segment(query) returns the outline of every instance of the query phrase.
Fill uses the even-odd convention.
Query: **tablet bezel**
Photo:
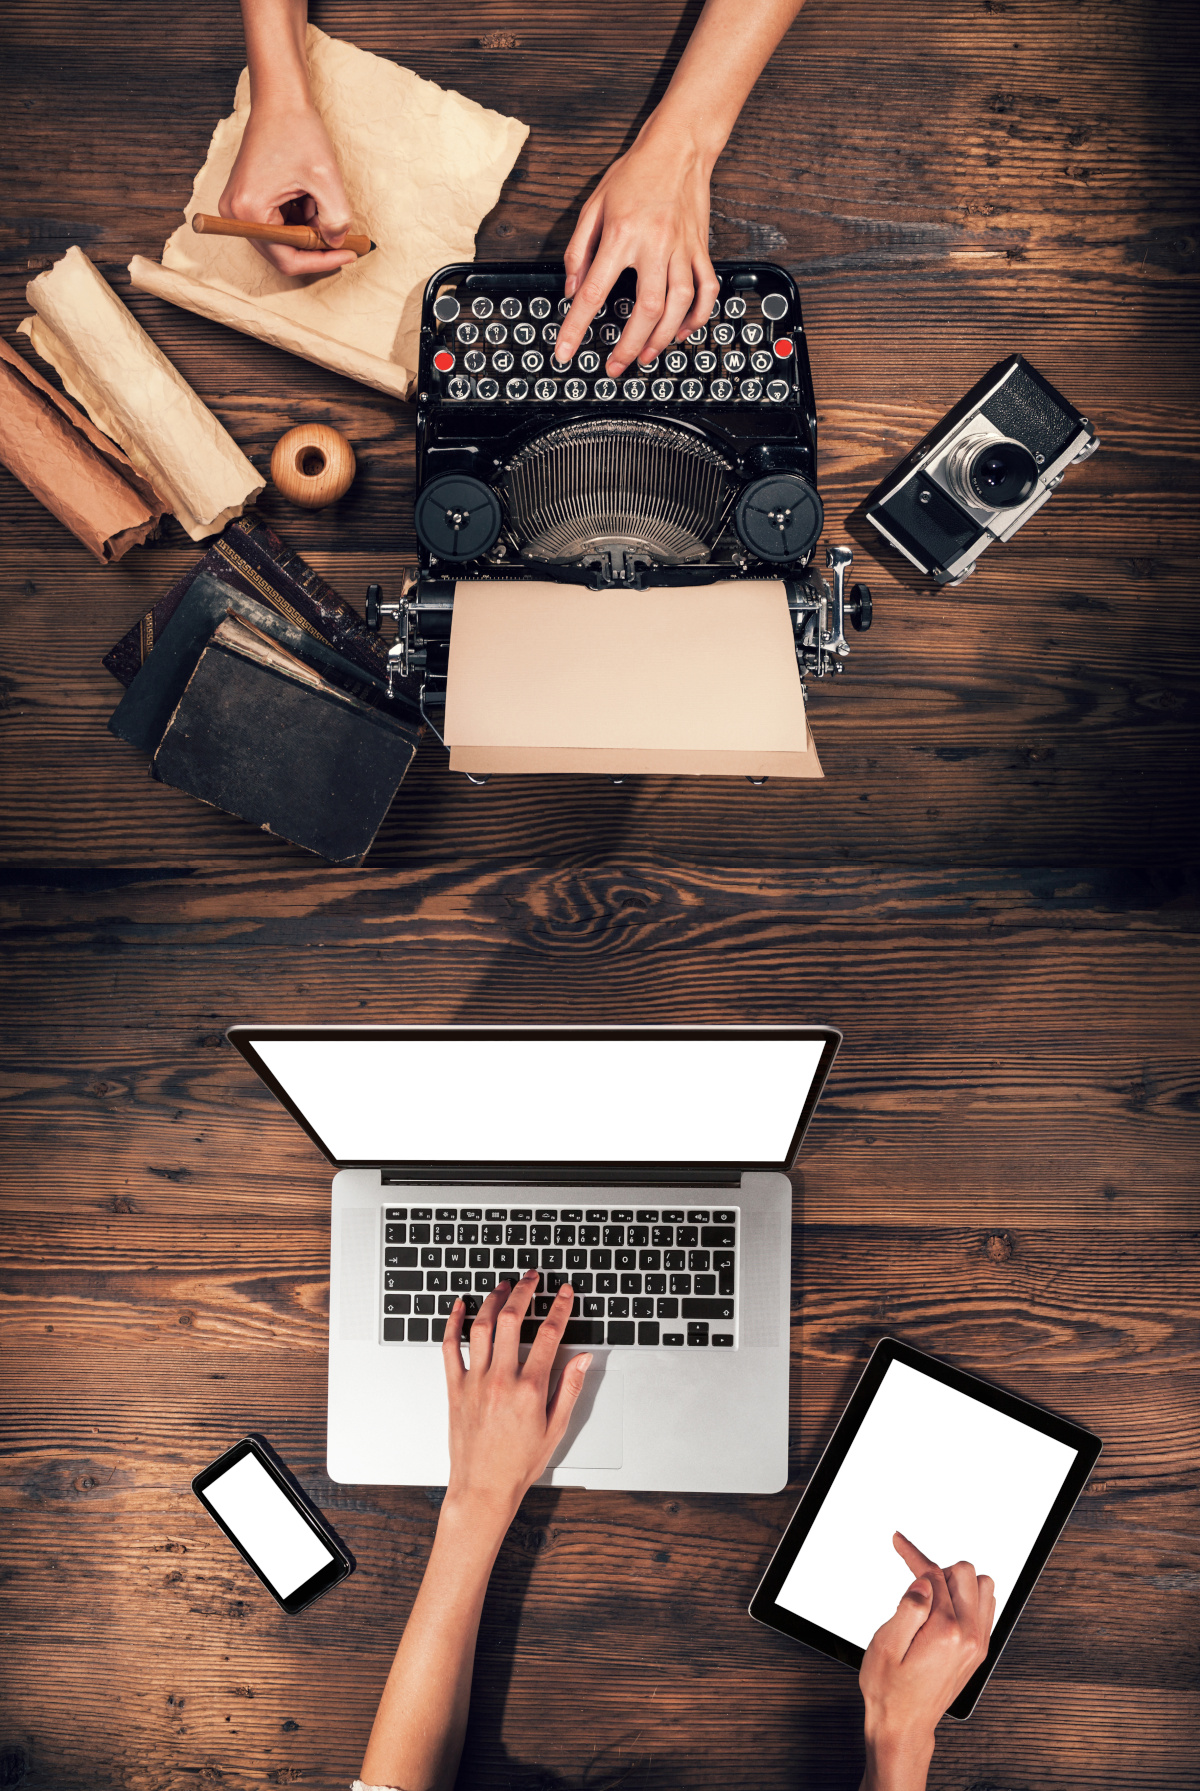
[[[961,1721],[969,1717],[1101,1452],[1102,1439],[1085,1428],[890,1336],[879,1341],[847,1405],[749,1605],[750,1617],[858,1670],[866,1650],[777,1604],[775,1600],[825,1499],[890,1365],[898,1361],[1076,1450],[1077,1455],[993,1629],[986,1658],[947,1712]]]

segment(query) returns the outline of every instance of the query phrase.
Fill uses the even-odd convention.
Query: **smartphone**
[[[203,1506],[287,1615],[297,1614],[350,1574],[354,1567],[353,1558],[268,1444],[254,1435],[242,1439],[194,1477],[191,1487]]]

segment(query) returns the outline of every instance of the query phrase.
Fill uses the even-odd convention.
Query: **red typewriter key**
[[[795,347],[792,339],[784,337],[774,341],[773,349],[776,356],[781,359],[786,359],[792,356]]]
[[[449,373],[455,365],[455,356],[449,349],[441,349],[434,354],[433,361],[434,368],[441,373]]]

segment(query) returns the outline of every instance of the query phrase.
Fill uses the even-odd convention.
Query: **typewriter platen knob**
[[[823,524],[823,508],[817,492],[799,475],[791,473],[774,473],[759,478],[746,487],[736,507],[735,522],[737,533],[744,545],[764,561],[781,563],[801,559],[809,553],[819,538]]]
[[[870,629],[873,617],[873,607],[871,591],[865,584],[857,583],[851,587],[850,599],[846,606],[846,612],[855,630],[864,633]]]
[[[494,492],[481,481],[465,474],[444,474],[432,480],[418,495],[414,519],[417,534],[423,546],[440,559],[455,561],[469,560],[489,551],[498,538],[502,521],[500,506]]]

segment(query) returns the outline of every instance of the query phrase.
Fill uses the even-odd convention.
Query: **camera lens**
[[[1037,483],[1038,468],[1030,452],[1020,444],[1012,441],[994,441],[986,444],[973,455],[967,470],[967,482],[977,502],[999,509],[1010,508],[1025,502],[1031,495]]]

